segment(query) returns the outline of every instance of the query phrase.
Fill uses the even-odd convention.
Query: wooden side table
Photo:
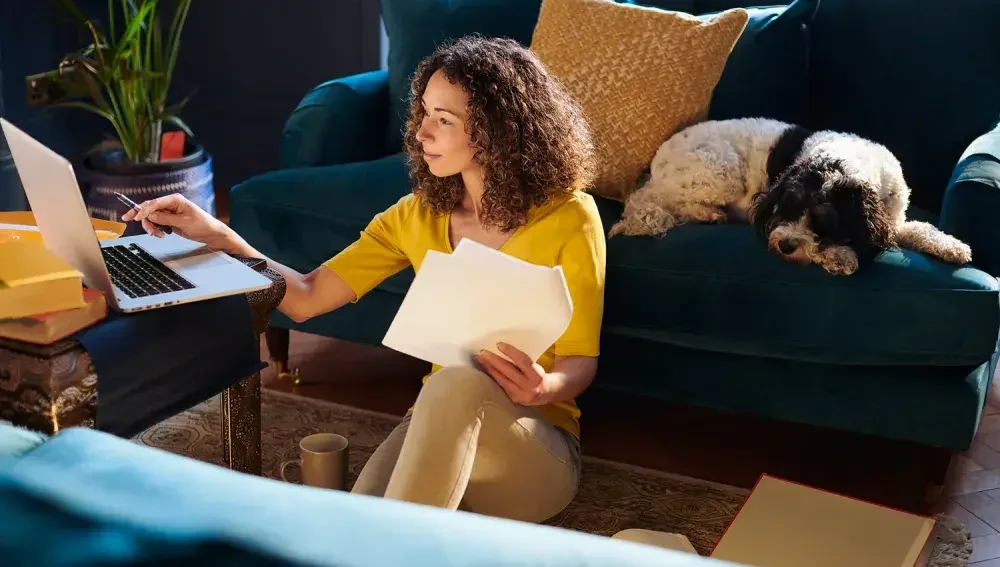
[[[97,427],[98,376],[89,355],[80,343],[70,337],[51,345],[42,346],[0,339],[0,419],[49,435],[69,427]],[[257,475],[261,474],[260,403],[260,372],[229,386],[222,394],[222,434],[225,462],[230,469]],[[282,275],[270,269],[261,272],[274,282],[270,288],[248,294],[247,298],[251,309],[254,335],[259,338],[267,327],[271,314],[283,299],[286,287]]]

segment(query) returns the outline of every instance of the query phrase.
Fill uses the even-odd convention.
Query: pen
[[[118,200],[138,213],[142,210],[141,206],[136,203],[121,193],[116,192],[114,193]],[[155,227],[166,234],[172,234],[172,229],[168,226],[162,225],[148,221]]]

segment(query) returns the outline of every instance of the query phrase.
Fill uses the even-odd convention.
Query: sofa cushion
[[[431,53],[442,42],[475,33],[490,37],[508,37],[525,45],[529,45],[542,0],[520,0],[514,3],[507,0],[381,0],[381,13],[389,42],[388,65],[390,99],[387,138],[387,151],[396,152],[401,149],[402,131],[408,111],[410,77],[420,61]]]
[[[808,102],[810,25],[820,0],[791,0],[789,4],[773,5],[757,0],[631,0],[630,3],[695,14],[702,18],[709,17],[728,9],[740,7],[748,9],[750,20],[732,52],[714,94],[709,115],[710,120],[744,117],[767,117],[803,125],[808,119]]]
[[[582,114],[589,124],[598,160],[591,193],[620,200],[626,198],[663,141],[677,131],[706,117],[714,89],[724,69],[729,55],[748,21],[747,11],[740,9],[729,10],[704,21],[689,14],[611,2],[588,0],[544,0],[530,47],[581,107]]]
[[[1000,287],[992,276],[973,268],[948,265],[910,251],[889,251],[870,268],[848,277],[833,276],[816,266],[795,266],[769,252],[751,227],[742,225],[686,225],[670,230],[661,238],[618,236],[609,239],[604,331],[673,345],[741,354],[828,363],[878,365],[975,365],[987,360],[996,349],[1000,319]],[[621,205],[601,198],[598,203],[606,227],[620,218]]]
[[[231,227],[263,254],[300,271],[310,271],[357,239],[362,231],[375,215],[393,204],[410,189],[408,172],[402,153],[375,160],[330,166],[279,170],[254,177],[233,188],[231,194]],[[405,272],[383,285],[404,292],[412,275]]]
[[[40,433],[19,427],[5,421],[0,421],[0,455],[19,456],[44,443],[46,436]]]
[[[687,12],[693,14],[702,14],[710,12],[727,10],[733,8],[747,8],[766,4],[760,0],[619,0],[619,1],[628,3],[645,5],[666,10]]]
[[[864,0],[822,0],[812,26],[810,104],[813,127],[851,131],[883,143],[898,156],[913,193],[911,201],[930,212],[939,213],[952,171],[967,145],[990,129],[1000,114],[1000,74],[996,59],[1000,49],[1000,35],[995,30],[1000,18],[1000,2],[985,0],[906,0],[886,1]]]
[[[747,8],[750,18],[746,28],[729,57],[724,71],[714,92],[708,118],[717,120],[747,117],[766,117],[796,124],[807,124],[809,116],[809,64],[810,24],[820,0],[794,0],[790,5]]]

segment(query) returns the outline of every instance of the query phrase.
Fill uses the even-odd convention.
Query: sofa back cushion
[[[819,0],[794,0],[787,2],[759,0],[617,0],[621,3],[634,4],[707,16],[735,7],[748,7],[750,20],[732,52],[713,96],[708,118],[717,119],[751,116],[764,116],[796,123],[804,123],[808,120],[809,26]],[[400,152],[403,127],[408,109],[409,79],[420,60],[430,54],[443,41],[472,33],[509,37],[530,46],[542,0],[381,0],[381,10],[389,42],[388,67],[390,98],[386,150],[390,153]]]
[[[748,22],[747,10],[733,9],[704,20],[687,13],[595,0],[544,0],[530,47],[581,107],[583,116],[589,124],[598,160],[591,193],[618,200],[625,200],[665,139],[681,129],[706,118],[714,90],[725,68],[728,57]]]
[[[540,11],[541,0],[519,0],[515,2],[508,0],[381,0],[381,13],[389,41],[388,74],[390,104],[388,111],[387,153],[397,153],[402,147],[402,131],[408,114],[410,77],[421,60],[431,54],[437,46],[446,41],[477,33],[485,36],[508,37],[528,46]]]
[[[685,12],[697,15],[712,12],[719,12],[733,8],[746,8],[770,4],[776,4],[781,3],[776,1],[770,3],[765,0],[620,0],[627,3],[644,5],[668,10]]]
[[[726,68],[714,92],[708,118],[717,120],[746,117],[765,117],[796,124],[806,124],[809,118],[809,80],[810,26],[820,0],[795,0],[787,5],[746,8],[750,18],[746,28],[730,55]],[[713,4],[734,3],[716,0]],[[706,17],[717,12],[708,12]]]
[[[1000,20],[1000,2],[984,0],[822,0],[812,26],[810,103],[812,127],[855,132],[884,144],[899,157],[912,192],[911,203],[922,209],[939,214],[943,195],[952,170],[964,150],[976,137],[988,131],[1000,116],[1000,65],[996,62],[1000,49],[1000,35],[995,28]]]
[[[750,19],[744,31],[729,57],[726,68],[715,90],[708,118],[715,120],[746,117],[765,117],[803,125],[809,120],[808,95],[810,25],[821,0],[791,0],[787,2],[760,0],[629,0],[630,3],[695,14],[701,17],[710,17],[725,10],[740,7],[747,9]]]

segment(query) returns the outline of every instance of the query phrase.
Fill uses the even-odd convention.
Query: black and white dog
[[[884,146],[852,134],[829,131],[812,132],[790,124],[768,119],[752,118],[701,122],[678,132],[661,145],[651,162],[648,180],[626,200],[622,219],[609,230],[609,235],[660,235],[680,223],[751,222],[766,240],[770,250],[797,264],[816,263],[832,274],[849,275],[876,258],[883,251],[897,246],[918,251],[948,262],[963,264],[971,261],[970,246],[926,223],[905,220],[910,193],[898,159]]]

